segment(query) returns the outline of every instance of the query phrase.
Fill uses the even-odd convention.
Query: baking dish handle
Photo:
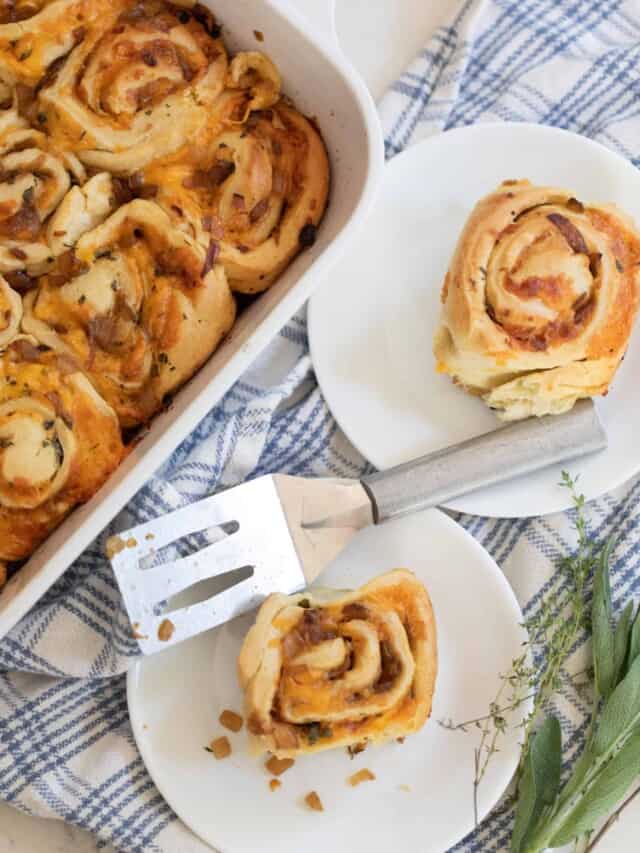
[[[336,0],[288,0],[306,19],[310,23],[312,24],[315,31],[334,46],[339,47],[335,22]]]

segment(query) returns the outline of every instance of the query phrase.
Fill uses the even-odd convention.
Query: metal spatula
[[[607,439],[591,401],[581,401],[566,415],[518,422],[359,481],[332,479],[308,479],[276,474],[260,477],[110,538],[107,548],[140,648],[146,655],[216,626],[258,606],[270,592],[296,592],[312,582],[362,527],[446,502],[465,493],[605,448]]]

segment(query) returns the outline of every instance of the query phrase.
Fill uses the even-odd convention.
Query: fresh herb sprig
[[[597,555],[593,544],[590,540],[583,512],[585,497],[577,491],[576,481],[564,470],[561,484],[571,492],[575,508],[575,525],[578,541],[576,552],[562,560],[560,581],[566,590],[562,602],[550,595],[543,601],[538,613],[524,622],[529,636],[520,655],[512,661],[509,671],[501,675],[499,690],[484,716],[456,723],[450,720],[440,721],[440,725],[452,730],[467,731],[472,725],[480,730],[480,738],[474,754],[473,800],[476,826],[478,822],[478,791],[492,758],[499,750],[500,739],[507,731],[509,715],[533,700],[531,708],[521,724],[524,730],[520,761],[516,777],[518,781],[523,775],[535,723],[547,698],[560,687],[562,681],[572,677],[563,668],[580,633],[588,624],[588,613],[585,601],[588,580],[596,565]]]
[[[592,851],[622,810],[638,795],[640,776],[640,607],[634,616],[631,601],[624,609],[617,624],[613,626],[609,569],[609,562],[613,544],[611,540],[601,550],[593,583],[592,622],[594,681],[594,696],[592,720],[583,751],[566,783],[560,787],[560,771],[562,755],[560,724],[554,716],[547,717],[533,736],[525,755],[525,768],[518,790],[518,802],[511,848],[512,853],[535,853],[574,842],[579,850]],[[610,815],[601,831],[591,841],[591,834],[599,822]]]
[[[609,565],[614,542],[598,543],[590,539],[584,514],[585,499],[568,473],[562,472],[562,485],[570,490],[574,504],[578,545],[575,553],[560,562],[565,590],[563,600],[548,594],[536,617],[526,621],[529,638],[508,672],[501,676],[501,686],[486,715],[460,723],[440,722],[447,728],[466,731],[473,725],[481,731],[475,754],[473,793],[476,818],[478,788],[508,726],[508,715],[533,699],[531,712],[523,719],[524,736],[512,800],[517,806],[511,845],[511,853],[536,853],[573,842],[576,853],[591,853],[625,809],[640,795],[640,605],[634,615],[632,601],[627,604],[615,626],[613,622]],[[585,627],[592,635],[592,667],[585,671],[593,694],[592,715],[583,751],[565,784],[561,786],[562,738],[558,719],[541,714],[546,701],[566,679],[576,680],[564,667],[580,634]],[[594,584],[590,610],[587,603],[591,576]],[[596,835],[593,829],[604,820]]]

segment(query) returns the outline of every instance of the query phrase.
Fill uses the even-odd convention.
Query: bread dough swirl
[[[98,173],[87,182],[84,167],[73,154],[59,151],[45,134],[30,127],[13,106],[0,117],[0,272],[7,273],[22,269],[33,275],[41,274],[57,255],[73,245],[82,232],[96,225],[106,217],[115,203],[110,176],[105,173]]]
[[[31,85],[38,83],[49,66],[66,55],[86,35],[86,28],[106,13],[113,4],[111,0],[6,0],[0,9],[0,79],[10,83],[16,82]]]
[[[134,5],[105,16],[104,26],[94,26],[83,41],[69,55],[51,84],[41,88],[39,99],[52,133],[64,146],[73,148],[84,163],[95,168],[124,173],[139,169],[151,160],[175,150],[194,136],[206,121],[213,104],[223,87],[227,68],[226,53],[213,16],[203,8],[189,2],[176,6],[158,0],[141,0]]]
[[[39,287],[24,297],[23,328],[43,343],[77,360],[103,397],[115,410],[124,426],[131,427],[148,419],[162,406],[164,398],[187,379],[204,362],[230,328],[235,316],[235,305],[220,264],[215,263],[215,247],[208,254],[195,242],[171,226],[168,215],[152,201],[137,199],[119,208],[101,225],[81,237],[74,251],[61,257],[51,273],[41,278]]]
[[[23,310],[20,295],[13,290],[5,279],[0,276],[0,351],[4,350],[8,345],[19,333]]]
[[[88,499],[102,484],[120,462],[124,453],[118,422],[114,412],[96,392],[84,375],[52,351],[26,336],[18,336],[0,355],[0,561],[16,561],[28,556],[74,506]]]
[[[476,205],[461,236],[444,283],[442,319],[433,344],[438,368],[468,390],[481,396],[503,419],[511,420],[534,415],[559,414],[571,408],[577,399],[606,392],[625,351],[637,309],[640,238],[630,218],[612,206],[582,204],[567,190],[533,186],[527,181],[508,181]]]
[[[190,149],[180,153],[173,162],[153,164],[145,172],[145,180],[158,188],[157,201],[165,207],[180,225],[205,244],[212,234],[220,243],[220,258],[225,267],[232,289],[246,293],[265,291],[300,250],[313,244],[317,227],[325,210],[329,186],[329,164],[323,142],[314,126],[297,111],[280,100],[274,105],[254,111],[244,123],[240,122],[252,102],[235,90],[226,91],[216,107],[223,113],[225,127],[199,157]],[[267,88],[258,103],[264,104],[274,90]]]
[[[258,750],[267,750],[281,757],[368,742],[379,742],[418,731],[430,714],[437,667],[435,623],[428,594],[411,572],[395,569],[351,593],[308,592],[291,596],[273,595],[266,600],[244,642],[238,662],[240,682],[245,692],[248,726]]]

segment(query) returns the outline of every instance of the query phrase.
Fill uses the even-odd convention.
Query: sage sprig
[[[592,722],[583,752],[565,785],[560,789],[558,782],[562,753],[559,722],[552,717],[546,718],[531,740],[524,757],[525,772],[521,776],[517,794],[516,816],[511,848],[514,853],[537,853],[589,836],[600,821],[616,808],[635,781],[640,780],[640,608],[633,619],[633,606],[630,602],[623,611],[617,625],[613,627],[609,565],[613,544],[610,540],[600,551],[593,583],[592,624],[594,683],[594,708]],[[601,837],[600,833],[592,844],[587,843],[586,850],[591,850]]]

